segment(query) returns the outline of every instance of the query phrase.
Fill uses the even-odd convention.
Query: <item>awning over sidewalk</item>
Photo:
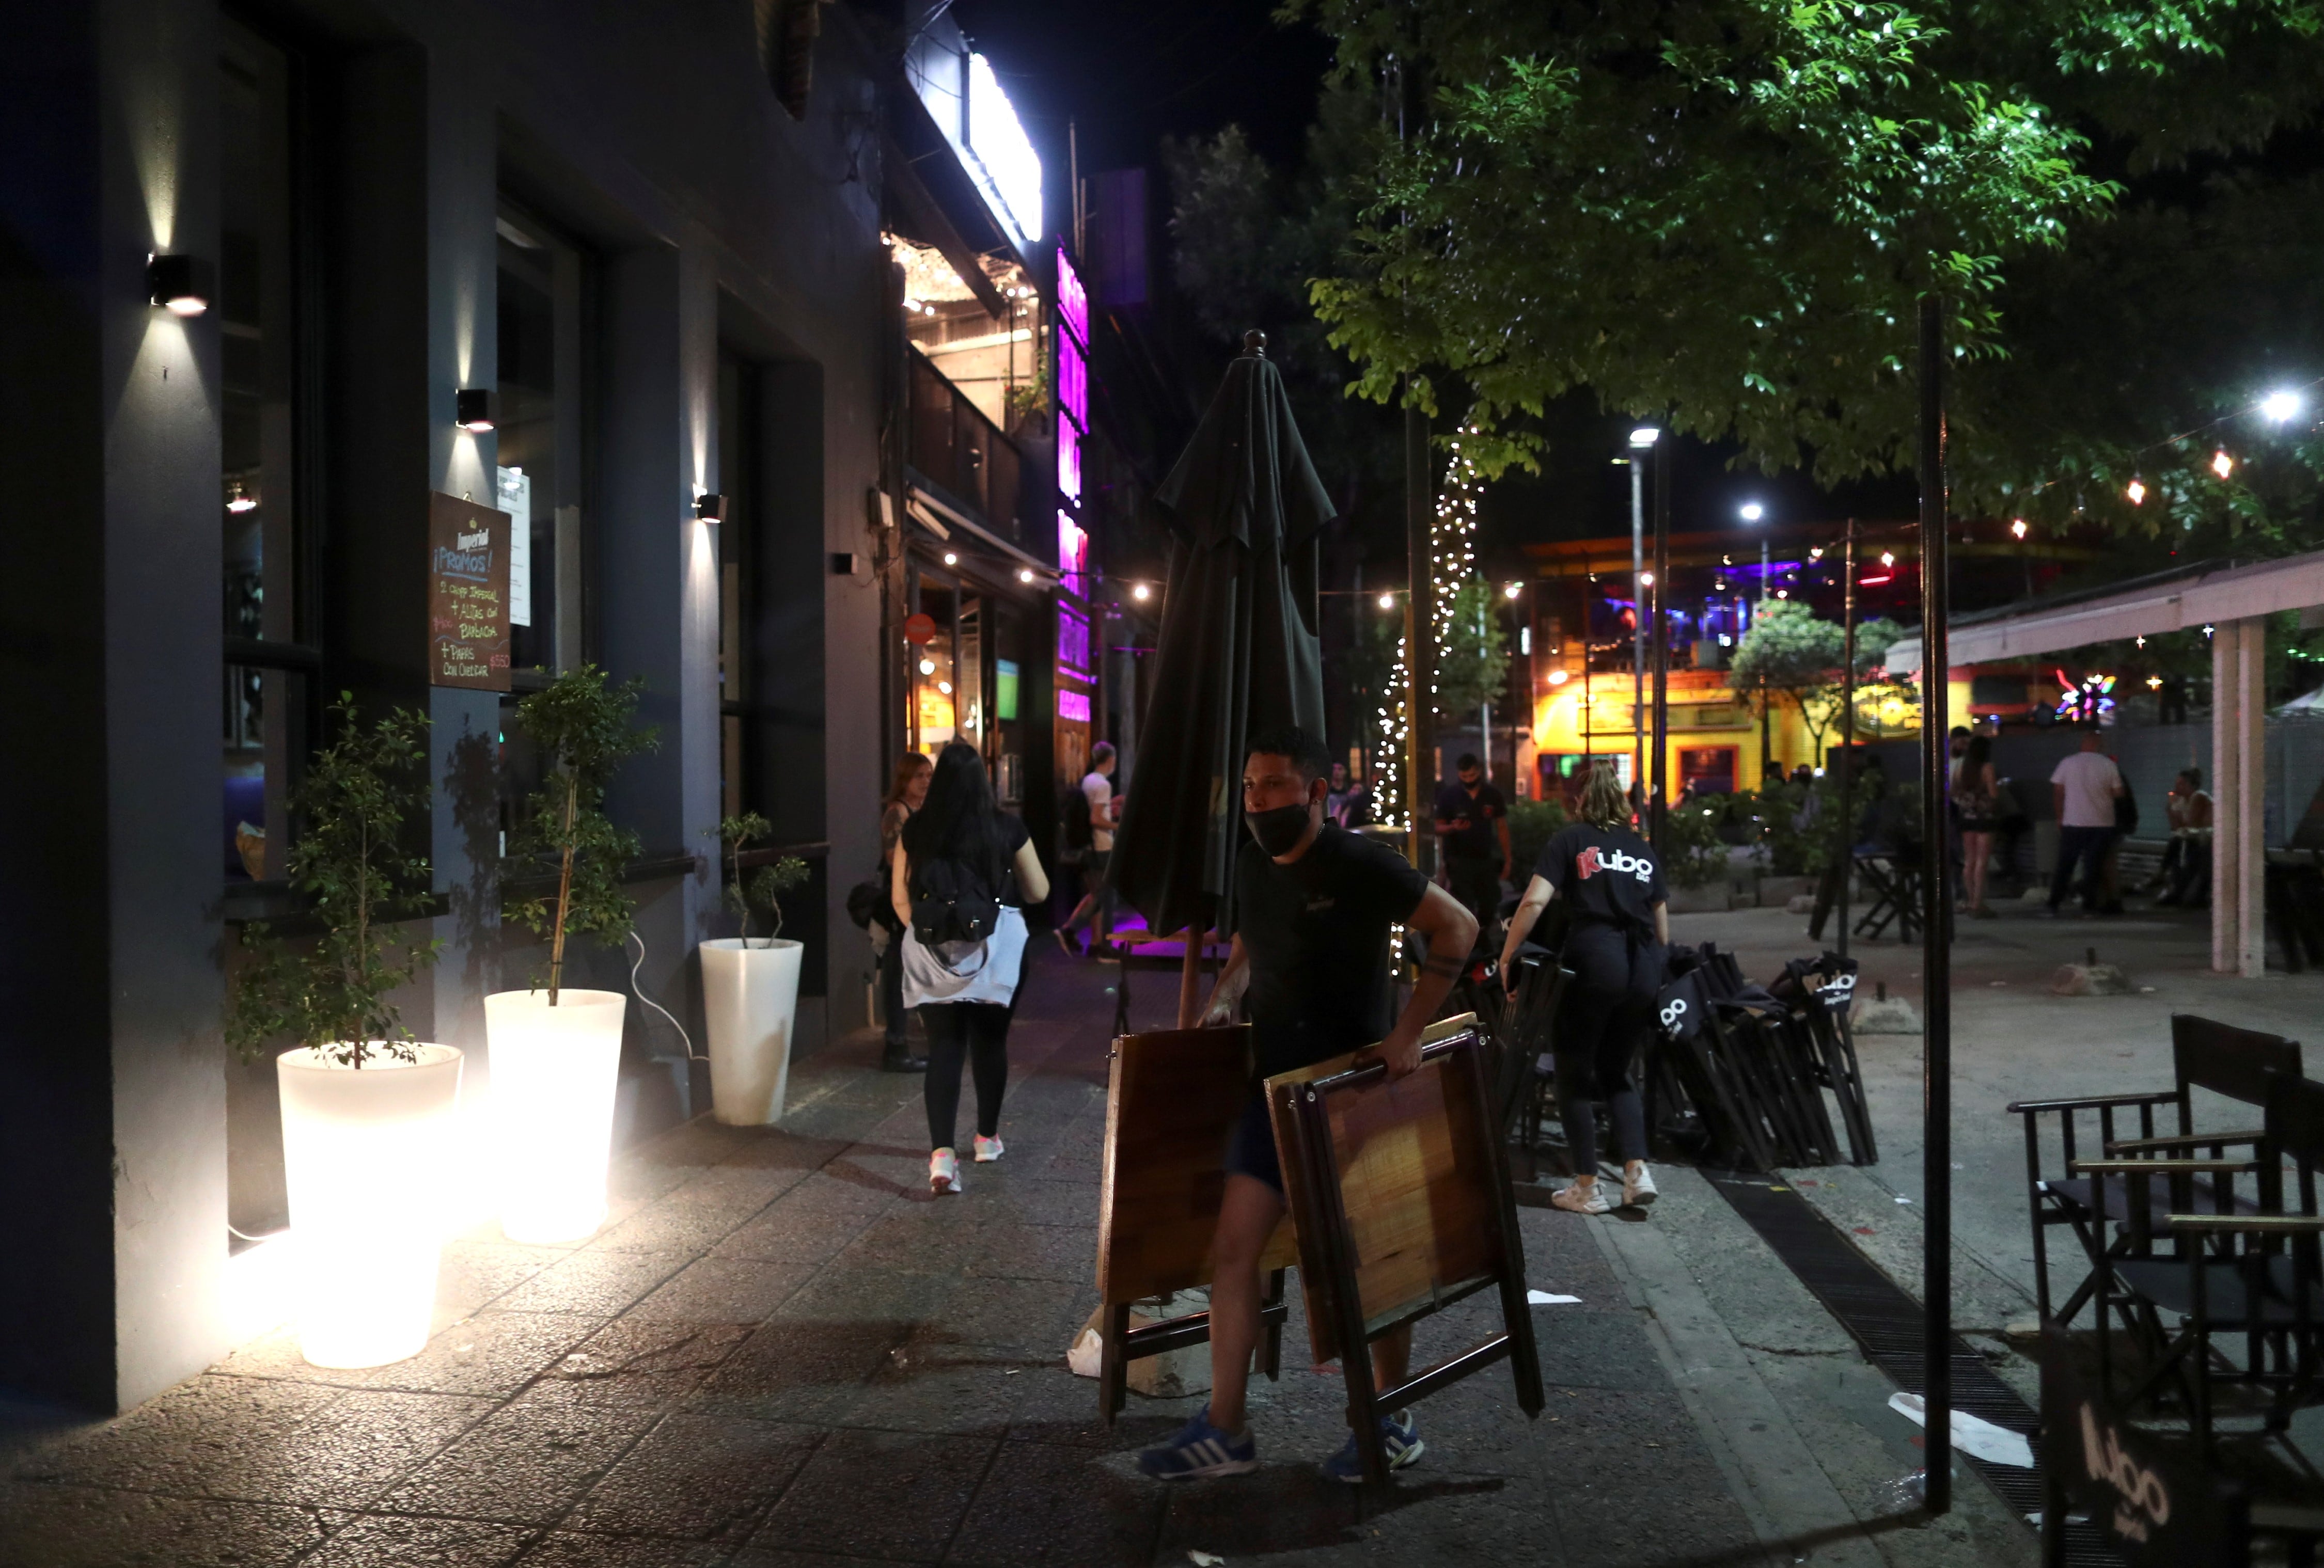
[[[2324,551],[2253,564],[2217,563],[2083,594],[2050,597],[2032,605],[1953,618],[1949,626],[1950,657],[1956,666],[2040,655],[2084,645],[2215,625],[2324,604]],[[1900,675],[1920,670],[1923,645],[1917,634],[1898,640],[1885,658],[1886,669]]]
[[[2210,633],[2213,670],[2213,777],[2209,781],[2214,806],[2213,968],[2254,978],[2264,973],[2264,740],[2265,618],[2270,614],[2324,605],[2324,551],[2257,564],[2216,563],[2081,593],[2052,597],[2035,604],[1954,618],[1948,624],[1949,657],[1954,667],[2050,653],[2084,645],[2199,628]],[[1908,674],[1922,668],[1922,640],[1915,635],[1894,645],[1884,662],[1891,672]]]

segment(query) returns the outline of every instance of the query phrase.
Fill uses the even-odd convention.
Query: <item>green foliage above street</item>
[[[244,1061],[257,1060],[271,1042],[285,1036],[356,1069],[381,1054],[408,1063],[417,1051],[390,995],[435,962],[440,943],[398,940],[393,924],[419,917],[429,908],[430,862],[403,848],[407,821],[425,819],[428,804],[426,716],[400,709],[367,726],[360,722],[352,694],[344,692],[327,714],[338,738],[313,756],[290,805],[301,829],[286,867],[290,886],[309,899],[321,935],[311,943],[278,935],[262,922],[244,926],[242,940],[252,957],[233,980],[225,1025],[226,1041]]]
[[[1761,601],[1730,662],[1728,674],[1730,687],[1763,712],[1771,703],[1784,703],[1798,709],[1818,756],[1822,754],[1840,724],[1844,691],[1845,633],[1841,625],[1818,618],[1804,601],[1773,600]],[[1900,625],[1877,617],[1858,624],[1856,673],[1860,701],[1877,701],[1897,689],[1894,683],[1874,680],[1888,650],[1904,632]]]
[[[659,746],[656,730],[632,724],[642,679],[610,686],[605,671],[586,664],[559,674],[549,687],[528,695],[517,704],[517,722],[536,746],[549,770],[543,784],[530,795],[503,872],[506,877],[531,876],[553,867],[559,877],[555,894],[513,899],[504,907],[504,915],[551,941],[546,984],[550,1005],[558,1004],[568,935],[578,933],[617,941],[631,930],[634,908],[623,888],[622,872],[641,849],[636,834],[615,826],[603,812],[605,784],[620,761]]]
[[[754,844],[772,838],[774,830],[767,819],[756,812],[723,819],[715,835],[721,840],[725,903],[742,919],[742,935],[746,947],[751,940],[752,915],[763,910],[772,918],[768,945],[780,936],[783,922],[779,895],[805,885],[811,876],[807,864],[797,856],[785,856],[744,873],[741,862]]]
[[[1476,574],[1454,588],[1445,617],[1445,628],[1436,654],[1435,710],[1440,715],[1473,717],[1484,703],[1499,700],[1505,689],[1509,670],[1508,641],[1499,598],[1483,577]]]
[[[1825,482],[1911,466],[1916,304],[1932,290],[1942,298],[1953,354],[1954,509],[2032,513],[2037,525],[2088,516],[2143,532],[2201,519],[2249,528],[2314,495],[2318,463],[2295,437],[2261,454],[2242,493],[2205,474],[2209,436],[2156,452],[2153,444],[2254,402],[2279,343],[2324,344],[2302,237],[2324,226],[2311,181],[2260,170],[2256,151],[2324,102],[2324,53],[2316,0],[2181,0],[2102,6],[2081,1],[1615,0],[1315,0],[1296,7],[1336,39],[1342,86],[1413,77],[1414,133],[1378,151],[1341,266],[1314,279],[1313,302],[1356,364],[1355,391],[1473,411],[1503,438],[1476,450],[1488,472],[1532,459],[1532,421],[1569,390],[1704,437],[1739,441],[1747,463],[1810,468]],[[2120,489],[2142,467],[2151,498],[2132,509]],[[2244,254],[2256,261],[2256,298],[2242,286]]]

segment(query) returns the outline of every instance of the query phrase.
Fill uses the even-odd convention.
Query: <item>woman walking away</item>
[[[902,992],[903,924],[895,918],[892,909],[881,908],[873,916],[888,937],[879,958],[884,1028],[883,1070],[908,1073],[926,1070],[926,1060],[910,1055]],[[933,765],[926,756],[913,751],[899,758],[890,787],[881,802],[880,869],[881,882],[893,884],[892,866],[903,828],[927,800]]]
[[[1559,960],[1574,973],[1573,994],[1566,1001],[1555,1053],[1556,1077],[1574,1182],[1550,1197],[1553,1207],[1599,1215],[1613,1206],[1599,1184],[1596,1110],[1601,1101],[1609,1111],[1617,1157],[1624,1163],[1620,1203],[1627,1207],[1651,1204],[1657,1194],[1646,1162],[1646,1133],[1635,1069],[1665,976],[1668,924],[1665,881],[1650,846],[1629,829],[1630,807],[1609,764],[1594,766],[1580,802],[1581,821],[1558,832],[1545,848],[1505,940],[1500,973],[1514,990],[1517,952],[1551,899],[1564,898],[1572,909],[1572,925]]]
[[[925,1091],[931,1144],[929,1179],[932,1194],[961,1191],[954,1140],[964,1059],[973,1073],[978,1105],[974,1160],[990,1163],[1003,1153],[998,1121],[1007,1079],[1007,1035],[1025,949],[1024,905],[1047,899],[1050,886],[1022,821],[998,810],[977,749],[955,741],[938,753],[924,807],[905,824],[891,870],[890,898],[903,925],[904,1000],[918,1007],[930,1044]]]
[[[1953,802],[1959,815],[1964,861],[1964,908],[1974,918],[1996,918],[1986,901],[1986,885],[1995,839],[2002,826],[1997,805],[1996,772],[1991,760],[1991,738],[1978,734],[1970,739],[1953,778]]]

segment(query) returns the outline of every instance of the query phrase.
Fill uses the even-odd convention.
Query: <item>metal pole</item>
[[[1843,959],[1848,956],[1850,926],[1849,893],[1855,831],[1852,809],[1853,747],[1855,743],[1855,676],[1857,622],[1856,584],[1857,521],[1852,516],[1848,521],[1845,538],[1843,616],[1844,638],[1841,728],[1842,746],[1836,770],[1840,805],[1836,813],[1837,864],[1840,869],[1836,904],[1839,926],[1837,951]]]
[[[1661,614],[1668,571],[1669,497],[1667,440],[1657,440],[1654,447],[1655,466],[1654,540],[1654,580],[1650,591],[1654,619],[1653,667],[1653,711],[1649,839],[1658,858],[1665,857],[1664,826],[1666,811],[1668,637]]]
[[[1948,620],[1944,417],[1942,399],[1943,337],[1939,299],[1930,294],[1920,306],[1920,538],[1923,577],[1922,729],[1923,792],[1923,905],[1924,1056],[1924,1390],[1928,1453],[1925,1501],[1931,1514],[1946,1514],[1950,1507],[1950,903],[1946,859]]]
[[[1643,540],[1644,522],[1643,485],[1643,455],[1634,446],[1629,463],[1632,469],[1632,519],[1631,549],[1634,619],[1634,670],[1633,714],[1634,741],[1633,780],[1646,777],[1646,650]]]
[[[1406,599],[1407,738],[1406,798],[1414,866],[1425,873],[1433,871],[1430,855],[1434,784],[1433,735],[1434,660],[1432,644],[1434,619],[1432,527],[1432,480],[1426,414],[1417,407],[1407,407],[1405,420],[1406,509],[1409,582]]]

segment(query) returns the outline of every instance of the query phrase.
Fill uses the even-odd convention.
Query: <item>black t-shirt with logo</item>
[[[1259,1069],[1262,1077],[1305,1067],[1377,1042],[1390,1028],[1387,986],[1389,926],[1407,921],[1425,894],[1428,881],[1394,849],[1327,822],[1305,854],[1290,865],[1278,865],[1246,836],[1236,862],[1237,923],[1251,973],[1243,1004],[1253,1027]]]
[[[1661,868],[1646,839],[1625,828],[1603,829],[1578,822],[1561,830],[1545,845],[1534,873],[1548,881],[1578,919],[1652,931],[1652,906],[1667,900]]]
[[[1466,859],[1498,859],[1500,852],[1495,822],[1508,815],[1506,797],[1490,783],[1480,784],[1473,798],[1465,786],[1457,783],[1440,788],[1434,805],[1435,820],[1456,825],[1443,839],[1446,856]]]

